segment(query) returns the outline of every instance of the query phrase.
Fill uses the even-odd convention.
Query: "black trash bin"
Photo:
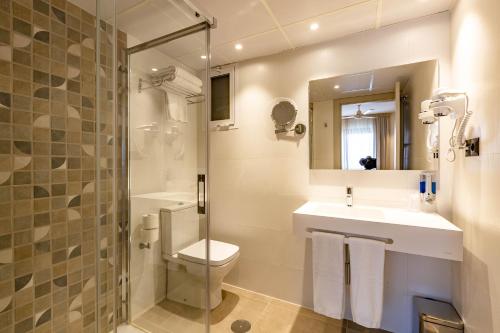
[[[462,320],[453,306],[449,303],[429,298],[415,296],[414,299],[415,323],[414,324],[414,333],[464,333],[464,325]]]

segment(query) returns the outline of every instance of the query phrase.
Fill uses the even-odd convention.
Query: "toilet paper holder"
[[[152,249],[152,243],[158,240],[159,236],[159,214],[155,213],[146,214],[142,215],[141,240],[142,240],[139,244],[139,249]]]

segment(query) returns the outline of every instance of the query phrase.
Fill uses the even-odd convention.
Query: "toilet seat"
[[[210,240],[210,266],[221,266],[229,262],[234,258],[238,256],[239,252],[239,247],[233,244],[231,244],[213,240]],[[206,241],[207,240],[203,239],[183,249],[178,252],[178,258],[191,262],[199,264],[206,264]]]

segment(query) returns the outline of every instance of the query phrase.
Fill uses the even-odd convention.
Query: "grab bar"
[[[369,239],[384,242],[387,244],[392,244],[395,242],[390,238],[386,238],[373,236],[359,235],[360,234],[345,233],[341,232],[322,229],[311,228],[307,228],[307,232],[310,233],[315,232],[313,231],[320,232],[329,233],[343,235],[347,238],[354,237],[354,238],[358,238]],[[348,239],[347,239],[343,242],[348,243]]]

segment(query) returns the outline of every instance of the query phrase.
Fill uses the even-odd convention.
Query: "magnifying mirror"
[[[287,100],[280,100],[273,106],[271,116],[275,124],[276,130],[280,132],[285,130],[292,126],[295,121],[297,114],[297,109],[293,103]]]

